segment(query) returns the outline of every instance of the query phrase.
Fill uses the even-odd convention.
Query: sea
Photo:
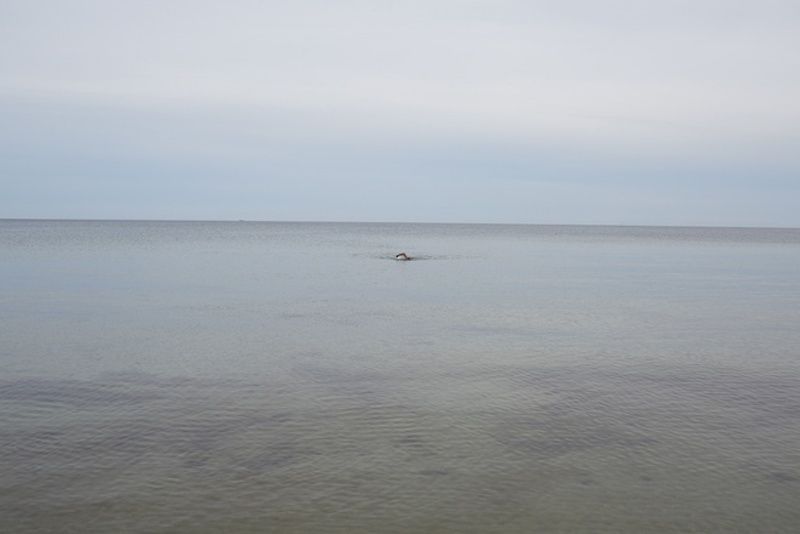
[[[61,221],[1,220],[0,225],[0,533],[276,533],[800,532],[800,229],[356,223]],[[396,262],[400,251],[415,258]]]

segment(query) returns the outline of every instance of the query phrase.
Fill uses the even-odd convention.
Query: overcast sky
[[[71,1],[0,0],[0,217],[314,220],[800,226],[800,1],[676,0],[426,1]]]

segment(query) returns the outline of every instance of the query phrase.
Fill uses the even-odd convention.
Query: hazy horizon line
[[[541,226],[564,227],[609,227],[632,228],[717,229],[788,230],[800,230],[800,227],[784,226],[754,226],[720,225],[664,224],[631,224],[609,223],[538,223],[522,222],[518,223],[502,222],[460,222],[456,221],[446,222],[417,221],[337,220],[279,220],[257,219],[170,219],[148,218],[72,218],[0,217],[0,222],[20,221],[31,222],[141,222],[168,223],[266,223],[289,224],[375,224],[390,225],[405,224],[409,225],[498,226]]]

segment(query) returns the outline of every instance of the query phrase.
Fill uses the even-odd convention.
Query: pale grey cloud
[[[2,145],[0,216],[74,216],[436,220],[800,225],[792,205],[800,196],[800,103],[800,8],[791,1],[528,2],[450,1],[414,2],[124,2],[120,1],[28,2],[0,2],[0,110],[6,119],[0,129]],[[57,202],[81,190],[69,207]]]

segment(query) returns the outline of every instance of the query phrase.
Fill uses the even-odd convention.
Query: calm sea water
[[[798,532],[800,516],[800,230],[376,224],[223,223],[0,221],[0,532],[188,532]],[[391,257],[402,250],[421,259],[397,263]]]

